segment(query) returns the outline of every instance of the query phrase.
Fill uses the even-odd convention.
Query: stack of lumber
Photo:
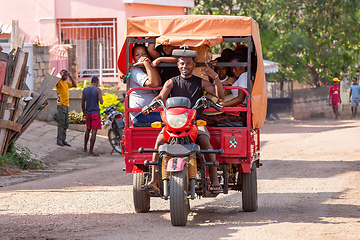
[[[27,72],[26,65],[28,54],[19,47],[17,50],[7,54],[0,52],[0,65],[6,65],[6,73],[4,77],[0,70],[0,99],[1,103],[0,114],[0,155],[4,155],[11,143],[15,142],[41,112],[48,105],[47,100],[48,95],[58,82],[58,78],[47,74],[39,89],[32,94],[32,99],[25,104],[23,103],[24,90],[22,90],[25,83]]]

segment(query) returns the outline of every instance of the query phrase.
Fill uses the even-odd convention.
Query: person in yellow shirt
[[[61,70],[60,74],[61,78],[56,86],[57,100],[57,108],[58,114],[57,118],[58,126],[57,141],[57,145],[62,146],[67,146],[71,147],[71,145],[65,141],[66,137],[66,131],[68,127],[69,123],[68,123],[69,101],[69,88],[73,87],[77,87],[77,83],[76,82],[67,70]],[[71,82],[67,81],[68,77],[70,78]]]

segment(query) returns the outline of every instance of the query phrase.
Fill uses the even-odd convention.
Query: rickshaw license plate
[[[222,130],[221,133],[221,147],[224,151],[224,154],[221,156],[228,157],[246,157],[246,148],[247,150],[246,141],[246,130],[235,129],[233,130]]]

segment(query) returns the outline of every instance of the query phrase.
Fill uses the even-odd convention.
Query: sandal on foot
[[[157,186],[150,183],[142,185],[142,187],[141,188],[145,190],[153,191],[157,190]]]
[[[215,192],[220,191],[222,190],[222,189],[221,185],[211,185],[209,189],[211,191],[217,191]]]

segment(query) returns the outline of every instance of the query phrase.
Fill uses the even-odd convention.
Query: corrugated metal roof
[[[264,64],[265,73],[267,74],[274,73],[278,72],[281,65],[280,63],[267,60],[263,60]]]
[[[12,30],[12,25],[10,24],[6,24],[0,23],[0,34],[10,34]]]

